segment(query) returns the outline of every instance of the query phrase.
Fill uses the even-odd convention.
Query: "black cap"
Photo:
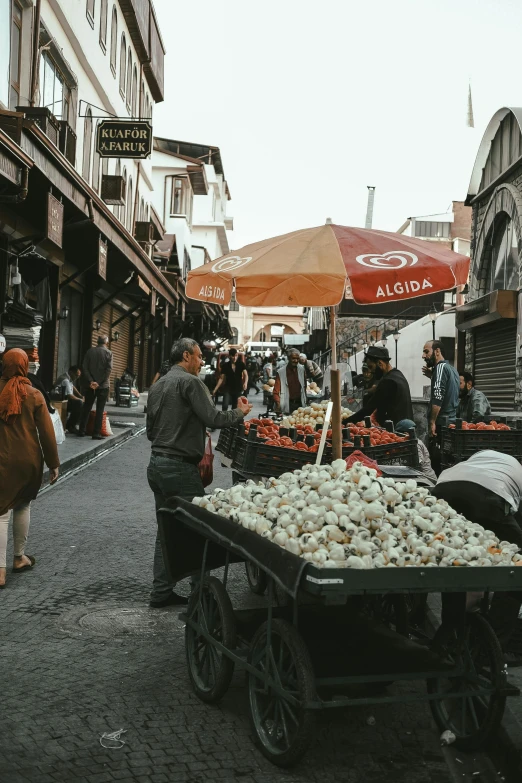
[[[373,359],[377,361],[381,360],[389,362],[390,360],[390,356],[388,351],[386,347],[373,346],[369,346],[364,356],[365,360],[367,358]]]

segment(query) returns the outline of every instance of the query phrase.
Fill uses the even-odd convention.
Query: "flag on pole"
[[[468,95],[467,118],[467,126],[474,129],[474,120],[472,100],[471,85],[469,82]]]

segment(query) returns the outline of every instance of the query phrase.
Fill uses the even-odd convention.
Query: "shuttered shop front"
[[[516,321],[512,319],[502,319],[498,322],[479,327],[475,331],[475,355],[474,366],[475,386],[488,397],[493,411],[500,411],[513,410],[515,402],[516,346]]]

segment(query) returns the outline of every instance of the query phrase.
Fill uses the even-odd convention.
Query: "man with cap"
[[[402,372],[392,367],[387,347],[370,346],[364,357],[369,369],[373,371],[375,380],[380,379],[375,392],[359,411],[349,418],[347,422],[357,422],[375,412],[375,417],[379,425],[383,426],[386,420],[391,420],[395,424],[404,419],[413,419],[413,412],[410,392],[408,382]]]
[[[309,381],[314,382],[321,388],[323,380],[323,372],[317,363],[307,358],[306,354],[300,352],[299,357],[299,362],[305,369],[306,380]]]

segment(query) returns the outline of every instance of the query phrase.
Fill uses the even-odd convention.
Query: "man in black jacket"
[[[394,425],[403,419],[413,419],[413,414],[411,398],[408,382],[402,372],[392,366],[387,348],[376,346],[370,346],[363,360],[368,364],[368,368],[374,372],[374,380],[381,376],[375,392],[359,411],[349,418],[347,422],[356,422],[375,412],[375,416],[379,425],[383,426],[386,420],[392,420]]]

